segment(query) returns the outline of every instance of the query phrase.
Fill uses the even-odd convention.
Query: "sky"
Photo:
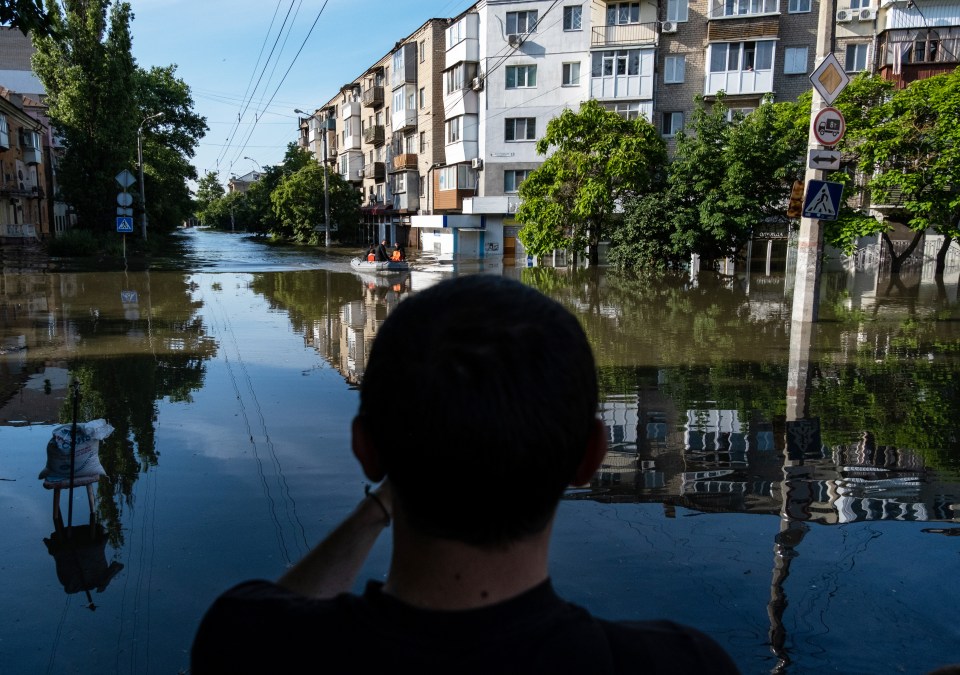
[[[298,117],[294,108],[312,112],[335,94],[343,84],[350,82],[430,18],[456,16],[473,4],[472,0],[129,0],[135,16],[131,24],[133,55],[141,67],[177,65],[177,76],[191,88],[195,112],[206,118],[209,131],[199,144],[193,162],[199,176],[215,170],[224,184],[232,174],[239,175],[281,162],[288,143],[298,140]]]

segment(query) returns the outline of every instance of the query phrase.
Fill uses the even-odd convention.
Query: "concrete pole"
[[[328,249],[331,245],[330,230],[330,207],[328,181],[328,165],[327,160],[328,156],[327,137],[328,130],[327,125],[327,120],[329,117],[329,111],[324,119],[322,131],[322,154],[324,189],[324,206],[325,228],[325,245]]]
[[[147,241],[147,217],[145,195],[144,171],[142,145],[142,133],[144,125],[151,120],[159,118],[163,116],[163,111],[149,116],[142,120],[138,128],[137,137],[138,167],[139,165],[139,184],[142,212],[141,219],[143,241]]]
[[[816,322],[818,318],[818,310],[823,239],[822,225],[819,219],[802,218],[799,231],[792,314],[792,322]],[[831,53],[834,11],[834,0],[820,0],[817,36],[816,67]],[[827,105],[819,93],[814,87],[811,106],[810,125],[808,136],[808,148],[812,150],[823,149],[817,142],[813,132],[814,122],[817,113]],[[804,181],[807,185],[812,180],[822,180],[825,171],[807,168]]]

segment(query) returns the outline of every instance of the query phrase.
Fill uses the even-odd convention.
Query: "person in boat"
[[[394,242],[394,249],[391,255],[391,261],[402,262],[406,260],[405,253],[399,242]]]
[[[376,252],[376,257],[377,261],[388,261],[390,257],[387,251],[387,240],[383,239],[377,247]]]
[[[552,587],[548,569],[549,542],[560,499],[568,486],[588,483],[606,454],[606,430],[599,416],[597,371],[591,349],[577,319],[559,304],[520,282],[490,275],[472,275],[444,281],[400,302],[378,330],[361,384],[358,412],[351,425],[353,452],[368,480],[381,483],[315,548],[276,581],[246,581],[218,597],[203,619],[192,647],[192,673],[285,672],[311,664],[327,673],[599,673],[737,673],[736,665],[715,641],[694,629],[666,621],[620,622],[603,620],[562,599]],[[373,543],[392,524],[392,558],[384,581],[369,581],[361,595],[349,593]],[[426,410],[443,411],[432,418],[430,434],[381,422],[385,419],[417,420]]]
[[[365,259],[369,262],[374,262],[377,260],[376,249],[372,243],[369,248]]]

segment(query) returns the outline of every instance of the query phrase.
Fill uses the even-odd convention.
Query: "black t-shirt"
[[[586,610],[562,600],[547,581],[508,601],[480,609],[460,611],[434,611],[412,607],[382,592],[382,584],[370,581],[363,596],[344,594],[329,600],[310,599],[266,581],[250,581],[233,588],[218,598],[201,623],[192,650],[192,674],[301,672],[346,673],[499,673],[576,673],[580,675],[611,673],[738,673],[731,659],[715,641],[694,629],[669,622],[610,622],[592,617]]]

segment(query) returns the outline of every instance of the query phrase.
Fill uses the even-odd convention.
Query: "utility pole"
[[[327,137],[330,109],[323,109],[323,114],[321,131],[322,151],[322,159],[324,190],[325,243],[325,247],[329,248],[331,244],[330,229],[330,214],[327,159],[328,159]],[[309,114],[298,108],[293,112],[307,116],[308,119],[317,119],[317,113]]]
[[[138,128],[137,137],[138,164],[139,166],[139,183],[142,212],[141,219],[143,241],[147,241],[147,216],[145,196],[143,156],[142,147],[142,132],[145,124],[151,120],[163,117],[164,113],[160,112],[149,116],[142,120]]]

